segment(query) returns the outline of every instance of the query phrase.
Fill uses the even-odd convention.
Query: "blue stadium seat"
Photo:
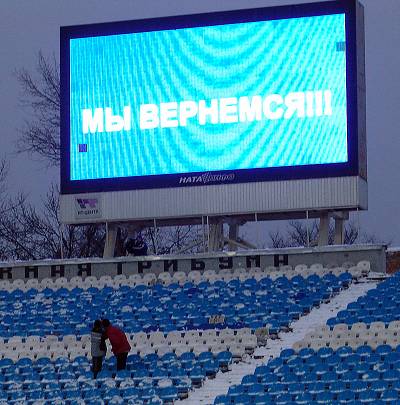
[[[376,347],[375,353],[379,354],[381,357],[382,358],[383,358],[388,355],[388,354],[392,352],[392,348],[390,345],[384,344],[386,345],[380,345]]]
[[[230,405],[231,403],[230,397],[227,395],[219,395],[215,398],[214,403],[214,405]]]
[[[316,354],[315,354],[305,359],[305,364],[308,366],[313,368],[317,366],[318,365],[322,364],[322,359]]]
[[[140,394],[139,396],[141,400],[149,402],[156,396],[156,392],[154,388],[150,387],[147,387],[142,389]]]
[[[255,383],[251,385],[247,389],[249,397],[253,399],[256,397],[263,395],[265,392],[263,384]]]
[[[246,375],[242,378],[241,385],[246,389],[252,385],[258,383],[258,380],[256,375]]]
[[[125,404],[125,402],[123,398],[117,395],[108,400],[108,405],[121,405]]]
[[[138,388],[134,387],[127,387],[125,388],[120,388],[120,393],[123,398],[127,400],[132,399],[137,399],[139,395],[139,391]]]
[[[370,355],[364,358],[364,362],[373,366],[381,361],[381,357],[377,354],[375,353],[371,353]]]
[[[389,369],[382,374],[382,380],[386,381],[390,383],[393,383],[400,380],[400,371],[396,370],[391,370]]]
[[[9,398],[10,403],[18,401],[26,401],[26,394],[24,392],[20,391],[15,391],[17,392],[12,392]]]
[[[358,394],[362,392],[367,391],[369,388],[368,384],[366,381],[358,380],[356,376],[356,378],[348,384],[350,388],[350,390]]]
[[[299,382],[300,379],[303,379],[304,375],[298,376],[292,372],[286,372],[287,368],[284,368],[285,371],[281,370],[280,373],[282,373],[281,378],[280,376],[280,381],[286,385],[293,384]]]
[[[378,393],[372,390],[367,390],[360,393],[359,394],[359,399],[361,403],[366,404],[372,404],[376,405],[376,402],[378,397]]]
[[[249,396],[245,394],[242,394],[235,397],[234,402],[235,405],[249,405],[251,404],[251,400]]]
[[[27,392],[27,398],[32,402],[41,400],[44,401],[45,399],[45,394],[43,391],[39,390],[35,391],[29,392]]]
[[[113,377],[113,373],[109,370],[103,369],[98,374],[96,380],[99,382],[101,382],[105,380],[109,379]]]
[[[63,393],[63,398],[66,400],[70,400],[79,399],[81,398],[81,394],[79,390],[75,389],[76,390],[64,390]]]
[[[289,365],[285,364],[284,365],[278,366],[274,369],[274,373],[277,377],[282,378],[291,375],[291,369]]]
[[[316,402],[319,404],[329,404],[334,403],[334,394],[328,391],[324,391],[322,392],[318,392],[316,395]]]
[[[265,393],[252,399],[252,404],[257,405],[269,405],[273,404],[273,400],[271,398],[268,394]]]
[[[342,346],[336,350],[336,354],[342,359],[347,357],[353,354],[353,351],[351,347],[347,346]]]
[[[288,393],[281,393],[275,397],[275,401],[274,403],[278,405],[284,405],[292,403],[293,399],[291,395]]]
[[[293,383],[295,384],[290,384],[288,387],[288,392],[294,397],[304,392],[305,392],[306,388],[304,383]]]
[[[217,373],[219,369],[219,365],[217,361],[218,360],[213,359],[204,363],[203,366],[204,371],[207,377],[209,377],[214,378]]]
[[[363,375],[364,382],[365,381],[372,383],[375,381],[379,381],[380,380],[380,376],[378,372],[374,370],[371,370],[369,371]]]
[[[234,401],[236,397],[245,393],[245,390],[243,386],[239,385],[231,385],[228,390],[228,394],[230,398]]]
[[[279,377],[269,371],[267,372],[269,373],[262,373],[258,375],[257,376],[260,383],[262,383],[267,386],[277,383],[279,381]]]
[[[309,384],[308,388],[308,392],[313,395],[315,395],[317,396],[325,392],[325,383],[321,381],[314,381],[314,382]]]
[[[340,363],[341,362],[341,358],[334,352],[334,353],[324,359],[324,363],[328,365],[329,367],[333,367]]]
[[[232,362],[232,353],[231,353],[228,351],[224,351],[217,354],[216,359],[221,369],[227,369],[228,367]]]
[[[345,391],[346,389],[346,384],[340,380],[338,380],[336,381],[331,383],[329,391],[332,393],[337,395]]]
[[[48,399],[54,401],[58,399],[62,399],[63,397],[62,393],[58,384],[56,383],[52,383],[54,384],[47,384],[45,389],[44,390],[46,399]]]
[[[189,391],[192,387],[192,382],[190,378],[188,377],[180,377],[182,378],[173,379],[173,383],[175,387],[176,387],[178,391],[178,395],[185,394],[189,392]]]
[[[355,371],[348,371],[344,373],[343,373],[341,377],[341,381],[345,382],[346,383],[350,383],[353,381],[357,380],[358,376],[357,372]]]
[[[380,399],[384,401],[389,402],[394,404],[399,402],[399,392],[393,389],[389,389],[385,391],[382,394]]]
[[[278,383],[273,384],[268,386],[268,392],[270,395],[275,397],[282,394],[287,393],[287,389],[286,391],[287,386],[284,384],[278,382]]]
[[[340,404],[348,404],[350,401],[354,401],[356,399],[356,395],[353,391],[346,389],[339,393],[338,392],[337,399]]]
[[[387,381],[380,380],[376,380],[378,381],[373,381],[370,385],[370,390],[375,392],[377,393],[381,393],[389,389],[389,385]],[[376,398],[376,395],[375,396]]]
[[[311,394],[309,392],[305,392],[301,394],[298,394],[295,398],[296,403],[298,404],[305,405],[310,404],[313,402],[313,398]]]
[[[317,377],[319,376],[320,377],[325,374],[329,372],[330,370],[329,366],[325,363],[321,363],[321,364],[316,365],[313,370]]]
[[[326,373],[321,376],[321,381],[322,381],[327,384],[336,382],[338,379],[337,375],[335,372],[331,371]]]
[[[205,378],[205,373],[203,369],[199,366],[198,366],[189,372],[189,377],[192,381],[193,385],[197,386],[202,384],[202,383]]]
[[[322,359],[325,359],[331,356],[334,352],[332,348],[328,347],[321,347],[317,352],[318,357]]]

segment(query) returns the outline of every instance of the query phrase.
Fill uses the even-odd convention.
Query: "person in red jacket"
[[[112,349],[112,351],[116,357],[117,363],[117,371],[122,370],[126,368],[126,363],[128,354],[131,348],[129,343],[124,332],[120,329],[112,325],[108,319],[103,319],[102,324],[105,331],[105,338],[109,339]]]

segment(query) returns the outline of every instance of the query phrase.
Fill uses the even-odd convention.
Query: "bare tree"
[[[202,250],[201,238],[199,232],[199,226],[189,225],[187,226],[177,226],[158,228],[147,228],[144,233],[147,242],[151,252],[159,254],[169,254],[182,252],[183,250],[187,253],[195,253]]]
[[[28,204],[21,198],[12,199],[8,200],[6,204],[6,215],[2,215],[0,219],[0,234],[3,244],[3,253],[7,258],[12,259],[26,260],[37,259],[43,256],[42,252],[43,246],[51,250],[51,235],[45,235],[45,240],[41,240],[45,231],[45,227],[43,221],[32,206]]]
[[[9,170],[9,163],[3,158],[0,162],[0,228],[5,222],[9,221],[12,216],[14,211],[23,204],[25,203],[26,199],[24,195],[20,193],[16,197],[12,198],[8,195],[7,183],[7,179]],[[7,242],[2,236],[1,229],[0,232],[0,260],[6,260],[12,255],[13,251],[9,244]]]
[[[9,166],[6,160],[2,159],[0,162],[0,220],[5,215],[7,210],[6,205],[7,207],[5,195],[6,187],[6,180],[9,168]],[[0,237],[0,260],[6,260],[7,258],[6,247],[3,240]]]
[[[6,188],[6,179],[8,174],[9,168],[9,163],[3,157],[0,162],[0,196],[5,192]]]
[[[1,159],[0,162],[0,216],[5,214],[6,206],[5,202],[6,182],[7,177],[9,169],[9,164],[5,159]]]
[[[288,222],[287,228],[285,233],[279,230],[272,231],[268,234],[270,241],[269,245],[273,248],[294,247],[306,246],[309,244],[313,245],[318,236],[319,228],[318,224],[315,220],[308,226],[306,222],[297,220],[292,220]]]
[[[308,246],[308,242],[312,246],[317,244],[319,232],[319,224],[317,220],[313,220],[309,225],[307,230],[307,222],[298,220],[289,221],[289,222],[285,233],[279,230],[273,231],[269,233],[269,246],[273,248],[292,247]],[[346,223],[344,230],[344,244],[348,245],[358,243],[377,243],[379,242],[388,244],[377,237],[366,232],[361,232],[358,226],[352,221]],[[328,236],[328,244],[334,244],[334,227],[330,224]]]
[[[289,247],[289,240],[278,230],[274,230],[276,231],[270,231],[269,234],[270,243],[270,247],[279,249]]]
[[[295,221],[289,221],[288,230],[288,235],[291,246],[307,246],[308,242],[312,243],[312,241],[316,240],[318,236],[319,228],[317,221],[312,221],[311,226],[307,226],[306,222],[297,220]]]
[[[38,62],[36,68],[36,75],[34,75],[26,69],[21,69],[16,72],[16,76],[22,88],[21,104],[27,111],[30,116],[25,121],[24,125],[20,130],[20,137],[17,142],[17,153],[27,152],[42,159],[50,166],[58,166],[60,162],[60,87],[59,64],[56,59],[54,54],[52,58],[46,58],[40,50],[38,57]]]
[[[0,237],[3,259],[26,260],[32,260],[50,258],[61,258],[101,256],[104,246],[105,235],[104,226],[100,225],[91,225],[83,227],[73,226],[61,226],[59,218],[59,193],[56,187],[52,186],[42,203],[42,211],[30,204],[21,196],[15,199],[9,199],[5,204],[7,214],[0,217]]]
[[[361,242],[360,237],[360,231],[358,227],[357,227],[355,223],[350,221],[346,225],[344,229],[344,244],[349,244],[349,245],[357,243],[357,242]]]

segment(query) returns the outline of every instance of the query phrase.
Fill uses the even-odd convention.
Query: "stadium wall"
[[[88,259],[51,260],[10,263],[0,263],[0,279],[9,280],[37,278],[36,279],[65,277],[69,279],[76,276],[93,276],[100,277],[104,275],[115,276],[119,274],[126,275],[152,273],[159,274],[165,271],[172,272],[181,271],[188,272],[194,270],[198,271],[243,268],[291,265],[306,264],[320,263],[326,266],[332,264],[339,266],[346,262],[356,263],[363,260],[369,260],[372,272],[386,272],[386,247],[382,245],[355,245],[351,246],[330,246],[310,248],[293,248],[270,250],[255,250],[243,252],[228,252],[179,256],[173,255],[138,257],[124,257],[109,259],[92,258]]]

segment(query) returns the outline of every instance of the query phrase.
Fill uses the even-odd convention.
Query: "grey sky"
[[[33,69],[37,60],[37,54],[40,49],[48,56],[54,51],[58,58],[59,48],[59,26],[172,15],[297,3],[305,1],[251,0],[119,0],[70,0],[66,1],[54,0],[0,0],[0,156],[6,156],[11,162],[10,184],[13,192],[20,190],[26,191],[37,204],[52,180],[58,180],[58,169],[45,169],[43,164],[33,160],[27,156],[18,156],[14,154],[17,129],[22,123],[23,117],[18,100],[20,90],[13,74],[14,70],[22,67]],[[361,0],[365,7],[366,27],[367,114],[369,210],[359,215],[364,229],[400,245],[399,185],[400,161],[400,133],[399,129],[400,85],[399,75],[400,69],[400,0]]]

